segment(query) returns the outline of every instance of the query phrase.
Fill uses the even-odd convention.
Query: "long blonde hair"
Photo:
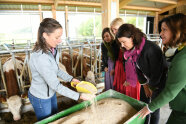
[[[118,27],[119,30],[119,28],[123,23],[124,25],[124,22],[122,18],[116,18],[111,22],[110,26],[111,32],[114,37],[115,40],[115,38],[116,33],[115,35],[112,29],[112,27]]]

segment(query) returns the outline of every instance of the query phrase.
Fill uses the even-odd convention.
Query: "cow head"
[[[92,71],[88,71],[86,77],[85,76],[85,81],[91,82],[92,84],[96,85],[95,80],[95,76],[93,72]]]
[[[21,112],[22,101],[21,97],[17,95],[12,96],[7,99],[7,101],[8,107],[10,111],[13,115],[13,119],[16,121],[21,119],[20,110]]]

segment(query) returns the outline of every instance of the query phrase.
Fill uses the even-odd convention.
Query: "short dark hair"
[[[133,38],[133,42],[134,46],[139,47],[139,46],[142,41],[143,36],[145,38],[146,38],[145,34],[138,28],[137,28],[132,24],[124,24],[120,26],[116,35],[116,37],[117,39],[122,37]]]
[[[43,37],[43,33],[48,33],[46,34],[52,33],[57,29],[62,28],[62,27],[59,22],[52,18],[45,18],[40,24],[38,31],[37,42],[35,44],[33,51],[36,51],[41,50],[46,53],[47,52],[49,48],[47,46],[45,38]]]
[[[171,41],[167,45],[171,47],[175,47],[181,43],[185,43],[186,41],[186,16],[184,14],[180,13],[170,16],[169,16],[165,18],[164,18],[158,23],[159,33],[161,33],[161,26],[164,21],[170,30],[172,34],[172,36],[173,36]]]

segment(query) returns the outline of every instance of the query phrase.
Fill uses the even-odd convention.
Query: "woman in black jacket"
[[[102,36],[103,42],[101,45],[102,53],[102,59],[103,65],[102,70],[106,71],[105,72],[105,90],[112,89],[114,89],[113,85],[114,75],[114,69],[116,57],[115,54],[116,56],[116,49],[118,49],[118,47],[114,39],[114,38],[111,33],[109,28],[107,27],[108,28],[104,28],[102,32]]]
[[[153,99],[161,92],[164,87],[166,79],[167,69],[167,64],[163,54],[159,46],[152,42],[147,40],[145,35],[142,31],[131,24],[123,24],[119,29],[117,34],[116,37],[121,45],[122,48],[125,49],[124,56],[125,62],[126,80],[125,84],[126,83],[131,86],[136,87],[138,80],[142,86],[143,85],[141,88],[140,96],[140,100],[149,103],[151,99]],[[155,111],[155,112],[151,114],[150,123],[151,124],[158,124],[159,120],[159,109]],[[148,122],[149,118],[147,118]]]

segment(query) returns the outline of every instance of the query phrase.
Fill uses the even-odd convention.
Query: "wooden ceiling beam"
[[[67,5],[72,6],[70,5],[75,6],[86,6],[97,7],[101,7],[101,3],[91,2],[72,1],[68,1],[54,0],[1,0],[0,3],[2,3],[11,4],[9,3],[13,4],[11,3],[16,4],[42,4],[40,5],[44,4],[48,4],[57,6],[60,5]]]
[[[172,9],[176,8],[177,5],[168,5],[170,6],[163,7],[161,11],[160,10],[158,14],[161,14]]]
[[[158,12],[162,10],[158,8],[145,7],[143,6],[126,6],[121,9],[135,10],[149,11],[153,11]]]
[[[55,20],[56,18],[56,10],[53,4],[52,7],[52,15]]]
[[[58,6],[60,5],[75,6],[86,6],[97,7],[101,7],[101,3],[91,2],[72,1],[53,0],[1,0],[0,3],[17,4],[42,4],[40,5],[46,4]],[[120,0],[120,5],[119,5],[120,7],[119,8],[131,10],[138,10],[147,11],[158,12],[158,14],[160,14],[170,10],[176,7],[181,5],[185,5],[186,4],[186,0],[178,0],[177,4],[168,6],[163,8],[155,8],[140,6],[130,6],[126,5],[132,0],[122,0],[121,2]],[[160,0],[162,1],[169,1],[167,0]],[[159,1],[159,0],[155,0],[158,1]]]
[[[54,8],[56,9],[58,5],[59,0],[54,0]]]
[[[41,5],[38,5],[40,17],[40,21],[41,23],[43,19],[43,15]]]
[[[119,3],[119,9],[120,9],[126,6],[131,0],[121,0]]]
[[[186,5],[186,1],[185,0],[182,0],[178,1],[176,5],[172,5],[165,7],[161,8],[161,11],[158,12],[158,14],[161,14],[165,12],[175,8],[182,5]]]
[[[169,4],[177,4],[177,2],[176,1],[164,0],[149,0],[147,1],[157,2]]]
[[[0,3],[7,3],[11,4],[10,3],[16,4],[20,3],[18,4],[54,4],[54,1],[52,0],[1,0]]]
[[[88,6],[97,7],[101,7],[101,3],[89,2],[73,1],[59,1],[59,3],[57,4],[64,5],[68,5],[81,6]]]

